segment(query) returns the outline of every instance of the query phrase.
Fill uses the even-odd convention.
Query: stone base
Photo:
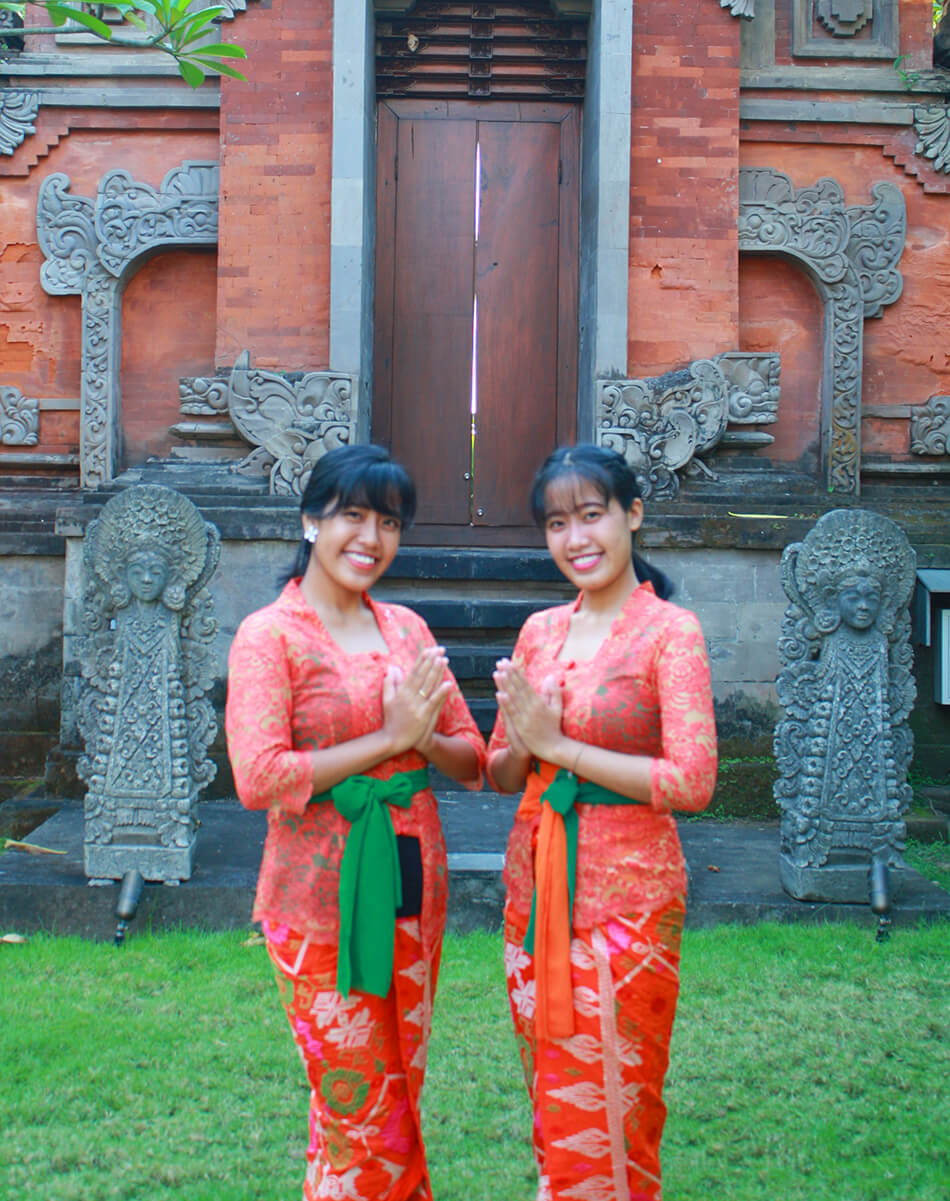
[[[84,869],[87,876],[93,879],[121,879],[127,871],[137,869],[146,881],[173,882],[185,881],[191,878],[194,861],[196,840],[194,836],[187,847],[170,847],[114,844],[104,845],[86,843],[84,849]]]
[[[869,878],[870,862],[868,857],[856,857],[831,861],[819,867],[801,867],[794,864],[781,852],[779,862],[779,873],[782,887],[789,895],[798,900],[869,905],[870,901]],[[900,898],[910,869],[903,867],[887,869],[891,904]]]

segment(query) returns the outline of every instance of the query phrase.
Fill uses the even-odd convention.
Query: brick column
[[[220,224],[215,362],[219,368],[229,368],[242,350],[250,349],[255,367],[318,371],[329,367],[331,152],[332,121],[332,0],[272,0],[251,6],[234,26],[233,38],[248,50],[247,83],[222,79]]]
[[[740,21],[712,0],[685,0],[677,5],[640,2],[634,8],[632,92],[628,371],[634,377],[657,374],[695,359],[738,348],[738,174]]]

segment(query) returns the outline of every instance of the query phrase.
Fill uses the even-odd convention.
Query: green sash
[[[569,913],[572,918],[575,889],[579,821],[575,806],[577,802],[596,804],[617,804],[630,805],[642,803],[587,780],[582,780],[566,769],[560,768],[541,797],[542,805],[546,803],[563,817],[567,844],[567,868],[569,903]],[[531,912],[525,938],[524,947],[530,954],[534,955],[535,919],[537,892],[535,888],[532,898]]]
[[[338,812],[351,823],[341,864],[339,892],[340,924],[337,971],[337,991],[345,998],[353,988],[384,998],[388,994],[392,979],[396,911],[402,902],[402,888],[396,837],[387,805],[409,808],[414,795],[429,786],[428,768],[396,773],[386,781],[362,775],[350,776],[313,801],[331,801]]]

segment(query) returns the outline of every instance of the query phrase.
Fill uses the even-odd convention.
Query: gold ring
[[[423,690],[418,690],[418,694],[424,699],[428,699],[428,694],[422,691]]]

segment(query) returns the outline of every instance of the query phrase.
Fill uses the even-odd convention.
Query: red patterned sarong
[[[506,918],[505,964],[512,1015],[534,1114],[533,1143],[539,1174],[537,1201],[661,1201],[659,1149],[666,1111],[661,1095],[679,986],[679,951],[685,905],[678,898],[665,908],[651,913],[615,917],[589,930],[575,930],[570,949],[575,1034],[570,1038],[536,1039],[534,959],[522,948],[528,918],[509,909]]]
[[[263,923],[282,998],[311,1086],[310,1134],[303,1201],[432,1201],[419,1116],[419,1101],[424,1076],[440,947],[431,964],[423,960],[419,918],[409,918],[396,921],[393,985],[385,999],[353,990],[345,999],[336,990],[337,946],[310,942],[286,927]]]

